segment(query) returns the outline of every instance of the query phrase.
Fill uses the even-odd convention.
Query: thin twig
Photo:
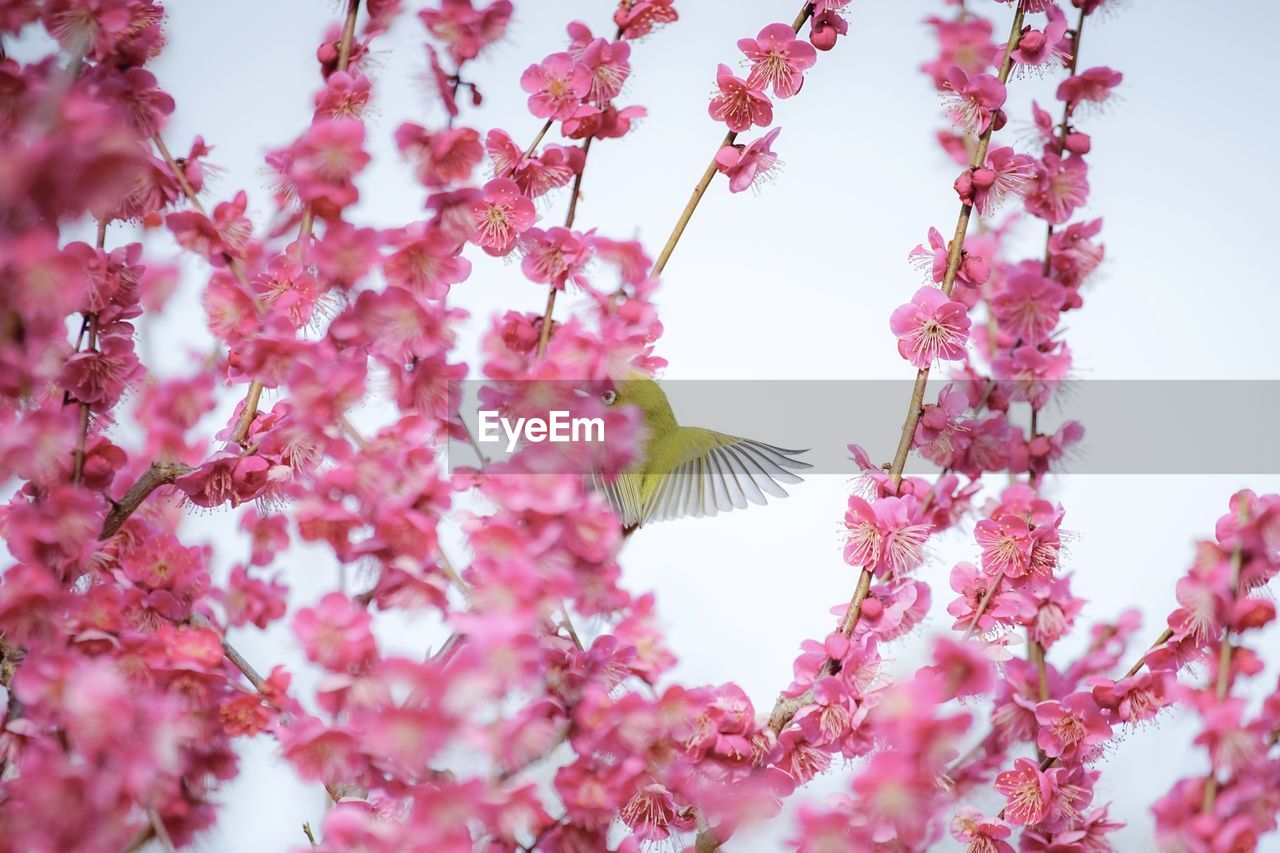
[[[184,464],[175,462],[154,462],[119,501],[115,502],[105,519],[99,535],[99,540],[106,540],[116,534],[124,523],[141,505],[151,493],[161,486],[172,484],[176,479],[194,469]]]
[[[167,853],[175,853],[175,848],[167,830],[157,812],[153,809],[148,809],[148,817],[156,838]]]
[[[996,591],[1004,576],[1004,570],[1000,569],[981,599],[973,617],[963,637],[964,640],[968,640],[978,627],[981,618],[985,613]]]
[[[348,69],[360,3],[360,0],[348,0],[346,16],[338,47],[338,56],[337,69],[344,72]]]

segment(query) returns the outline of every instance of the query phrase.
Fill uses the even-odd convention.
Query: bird
[[[647,435],[635,459],[612,480],[596,472],[592,480],[617,515],[627,536],[646,523],[688,517],[706,517],[767,502],[766,494],[781,498],[788,495],[779,483],[795,484],[803,479],[792,471],[813,466],[794,457],[808,451],[788,449],[703,428],[679,425],[665,392],[653,378],[634,376],[619,380],[600,394],[605,406],[634,405],[640,410]]]

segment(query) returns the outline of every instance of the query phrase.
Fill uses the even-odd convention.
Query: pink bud
[[[839,36],[847,34],[849,24],[844,19],[833,11],[829,10],[819,13],[813,17],[809,38],[814,47],[820,50],[827,51],[833,48]]]
[[[1068,134],[1065,139],[1065,147],[1068,152],[1078,155],[1083,155],[1088,153],[1091,149],[1091,140],[1088,134],[1076,132]]]

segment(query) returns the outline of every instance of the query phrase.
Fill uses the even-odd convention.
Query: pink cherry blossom
[[[738,41],[738,47],[746,56],[751,65],[746,85],[762,91],[771,87],[778,98],[786,99],[796,95],[802,86],[804,72],[816,63],[817,55],[813,46],[799,39],[790,24],[776,23],[764,27],[755,39],[744,38]]]
[[[733,132],[743,132],[754,126],[768,126],[772,121],[772,104],[760,89],[733,75],[728,65],[719,64],[716,81],[719,92],[709,103],[709,112],[712,118],[723,123]]]
[[[315,122],[292,149],[288,177],[299,199],[313,206],[318,214],[327,218],[334,217],[339,210],[355,202],[360,197],[352,179],[370,162],[370,155],[364,150],[365,126],[356,119],[342,118]]]
[[[591,80],[586,99],[599,106],[604,107],[620,94],[631,71],[629,61],[631,46],[624,41],[611,42],[602,38],[591,39],[579,52],[574,54],[576,60],[589,71]]]
[[[485,184],[482,196],[473,203],[470,208],[474,231],[473,240],[488,253],[494,255],[505,255],[511,250],[519,236],[530,228],[535,218],[534,205],[520,190],[514,181],[504,178],[497,178]]]
[[[1084,103],[1101,104],[1107,101],[1112,95],[1114,90],[1123,80],[1123,74],[1106,67],[1095,67],[1079,73],[1062,82],[1057,91],[1057,99],[1076,105]]]
[[[1049,756],[1073,763],[1094,757],[1100,745],[1111,736],[1111,725],[1102,714],[1091,692],[1077,692],[1068,696],[1060,702],[1055,700],[1040,703],[1036,710],[1036,717],[1041,727],[1036,743]]]
[[[1011,276],[997,295],[991,298],[991,308],[1002,330],[1026,344],[1037,345],[1047,339],[1057,326],[1061,309],[1065,301],[1066,291],[1061,285],[1034,272],[1018,272]]]
[[[1080,156],[1060,157],[1052,153],[1046,153],[1036,173],[1036,183],[1026,194],[1027,210],[1054,225],[1066,222],[1072,215],[1077,207],[1085,202],[1089,189],[1087,164]]]
[[[998,818],[987,819],[975,809],[967,808],[959,811],[952,820],[950,827],[951,835],[955,840],[966,844],[966,850],[985,853],[1013,853],[1014,849],[1007,840],[1013,832],[1006,822]]]
[[[736,144],[725,146],[718,151],[715,158],[717,170],[729,177],[731,192],[740,192],[768,179],[770,175],[777,167],[779,162],[771,147],[782,129],[776,128],[745,146]]]
[[[571,117],[582,100],[592,91],[593,77],[590,69],[577,61],[569,53],[556,53],[548,56],[542,62],[529,66],[522,75],[520,81],[521,88],[530,95],[528,102],[529,110],[535,117],[562,120]]]
[[[997,208],[1007,196],[1024,196],[1032,186],[1037,173],[1034,162],[1029,156],[1018,154],[1010,147],[999,147],[988,152],[986,165],[963,172],[953,185],[963,204],[970,204],[984,217]]]
[[[901,355],[919,369],[927,369],[938,359],[955,360],[963,358],[971,322],[962,304],[948,299],[937,287],[925,286],[917,291],[910,302],[901,306],[893,312],[890,322],[891,331],[898,337],[898,348]]]
[[[531,227],[522,237],[521,242],[524,254],[521,266],[526,277],[537,283],[548,283],[557,288],[563,290],[567,282],[572,281],[576,286],[584,287],[588,282],[583,270],[591,259],[591,248],[589,235],[583,235],[561,227],[555,227],[545,230]]]
[[[483,159],[484,151],[477,132],[469,128],[447,129],[433,135],[419,125],[407,121],[396,129],[395,136],[397,147],[403,155],[415,163],[417,177],[426,187],[437,188],[468,181],[475,166]]]
[[[918,567],[923,559],[922,547],[928,536],[930,526],[912,519],[917,504],[913,498],[886,497],[871,503],[857,496],[850,496],[844,522],[848,532],[844,551],[845,561],[851,565],[870,569],[878,574],[903,573]]]
[[[315,608],[304,608],[299,610],[293,621],[293,630],[306,651],[308,658],[333,671],[345,671],[365,666],[376,653],[375,641],[369,629],[371,621],[368,613],[340,593],[329,593],[322,598]]]
[[[992,39],[993,26],[990,20],[982,16],[973,15],[955,19],[936,17],[927,18],[924,22],[933,28],[939,49],[937,58],[923,65],[921,69],[933,78],[934,84],[939,90],[945,90],[947,77],[952,68],[958,68],[968,75],[980,74],[986,71],[998,60],[1001,50]]]
[[[950,119],[968,133],[984,134],[995,119],[1006,98],[1005,86],[993,75],[981,74],[970,77],[958,65],[950,70],[944,84],[948,94],[944,98]]]
[[[441,0],[440,8],[427,7],[417,14],[429,31],[447,45],[454,62],[459,65],[468,60],[476,58],[485,47],[501,39],[505,32],[513,11],[512,3],[507,0],[493,0],[480,9],[474,7],[472,0]]]
[[[637,0],[637,2],[621,2],[614,14],[614,19],[624,39],[638,39],[648,34],[656,27],[678,21],[678,13],[674,6],[674,0]]]

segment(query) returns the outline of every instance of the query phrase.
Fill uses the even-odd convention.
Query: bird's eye
[[[617,393],[613,390],[606,390],[601,396],[603,403],[608,406],[613,405],[617,399]]]

